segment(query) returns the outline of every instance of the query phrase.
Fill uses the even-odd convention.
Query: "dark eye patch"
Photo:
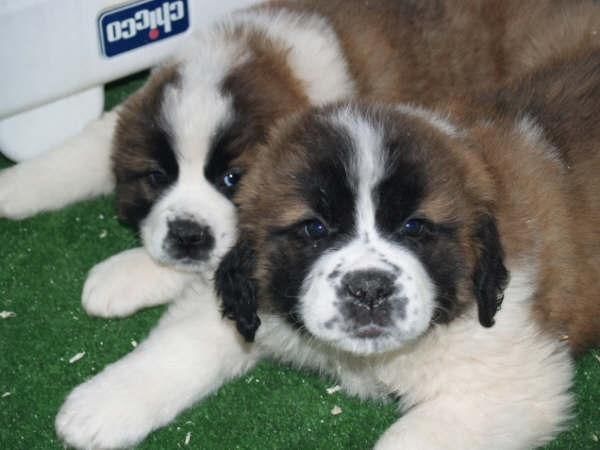
[[[243,152],[250,143],[243,142],[241,131],[244,127],[239,118],[237,118],[219,127],[219,128],[213,137],[204,170],[205,177],[209,181],[227,197],[231,198],[236,191],[237,185],[243,175],[242,168],[232,166],[232,162]]]
[[[120,219],[130,225],[137,226],[149,213],[157,198],[178,179],[179,171],[176,152],[171,144],[171,140],[166,132],[155,123],[151,117],[146,117],[146,126],[144,130],[144,136],[141,141],[135,144],[144,151],[135,152],[136,164],[118,166],[117,199],[119,203]],[[141,157],[138,162],[138,152]]]
[[[377,185],[373,191],[373,195],[376,208],[376,223],[380,230],[384,232],[391,233],[396,232],[400,226],[416,212],[424,198],[426,191],[426,185],[425,178],[416,164],[405,163],[403,164],[396,164],[392,172]]]

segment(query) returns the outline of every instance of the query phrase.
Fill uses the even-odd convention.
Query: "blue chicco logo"
[[[186,31],[189,27],[189,18],[187,0],[143,0],[104,12],[98,19],[102,52],[105,56],[110,57],[150,44]]]

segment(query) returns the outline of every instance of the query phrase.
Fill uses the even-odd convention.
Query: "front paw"
[[[117,254],[92,268],[85,283],[82,298],[82,305],[89,315],[104,317],[124,317],[144,308],[166,303],[177,297],[188,283],[195,278],[195,274],[179,272],[171,268],[158,265],[149,255],[144,248],[135,248]]]
[[[114,449],[130,447],[140,442],[155,426],[151,410],[143,401],[143,397],[125,389],[116,389],[98,379],[93,379],[75,388],[67,398],[56,418],[55,425],[57,434],[64,443],[79,449]]]
[[[130,268],[126,258],[121,258],[120,255],[116,255],[94,266],[89,273],[84,285],[82,297],[82,304],[85,310],[89,315],[107,318],[128,316],[144,305],[144,298],[138,298],[140,293],[136,291],[136,285],[145,282],[136,278],[132,260]]]

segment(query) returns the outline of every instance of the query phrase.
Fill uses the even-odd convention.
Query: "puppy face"
[[[266,139],[267,129],[279,117],[304,104],[305,100],[286,71],[285,55],[255,47],[265,44],[259,39],[253,39],[254,47],[241,38],[220,34],[195,46],[179,62],[155,72],[147,85],[124,105],[116,133],[113,162],[117,180],[117,193],[120,215],[124,221],[138,228],[145,245],[152,257],[160,262],[186,270],[214,270],[218,261],[235,240],[236,234],[235,208],[231,201],[238,182],[253,160],[255,147]]]
[[[468,160],[457,155],[470,151],[460,144],[459,131],[440,117],[415,108],[405,106],[395,110],[343,107],[315,111],[290,122],[273,140],[256,169],[260,176],[250,175],[240,193],[241,219],[245,235],[253,248],[261,307],[279,314],[309,334],[340,349],[360,354],[366,354],[396,349],[416,340],[433,324],[451,321],[474,298],[481,303],[481,323],[490,327],[496,304],[497,281],[501,286],[507,274],[500,260],[488,261],[485,249],[499,242],[494,222],[485,212],[485,190],[477,192],[479,173]],[[481,265],[486,274],[494,273],[493,280],[476,274]],[[476,292],[474,276],[486,295]]]
[[[233,116],[230,98],[221,94],[217,86],[205,81],[192,86],[192,78],[184,67],[172,66],[155,73],[145,88],[128,101],[121,113],[115,141],[114,166],[117,177],[117,191],[120,215],[126,222],[138,227],[145,246],[156,261],[189,270],[199,270],[206,265],[213,266],[235,239],[235,211],[230,199],[242,170],[234,161],[237,155],[224,145],[224,134]]]

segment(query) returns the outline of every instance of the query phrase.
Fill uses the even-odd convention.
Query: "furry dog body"
[[[267,142],[271,125],[310,107],[351,97],[385,101],[415,101],[430,106],[448,97],[510,78],[529,64],[536,65],[535,47],[549,39],[547,29],[559,30],[560,39],[552,48],[558,54],[589,43],[596,9],[580,14],[590,2],[577,2],[568,21],[559,2],[531,2],[529,14],[514,7],[518,2],[490,1],[481,5],[466,5],[457,1],[437,2],[275,2],[240,13],[201,36],[179,57],[154,72],[146,86],[125,104],[58,151],[3,172],[0,178],[0,210],[4,216],[16,218],[116,189],[120,217],[140,230],[145,246],[119,254],[94,268],[84,288],[84,306],[90,314],[121,317],[138,309],[177,298],[149,338],[134,351],[70,393],[57,418],[57,432],[67,443],[79,447],[113,448],[132,445],[231,378],[249,369],[259,358],[272,357],[327,371],[341,378],[347,389],[364,397],[414,391],[384,377],[384,358],[374,357],[376,370],[366,367],[364,354],[377,350],[363,338],[360,358],[352,354],[356,341],[342,352],[307,340],[281,319],[279,309],[265,310],[255,346],[243,343],[230,321],[221,319],[217,300],[205,280],[194,280],[196,274],[208,278],[237,235],[233,197],[238,179],[253,166],[257,147]],[[407,278],[404,288],[423,297],[428,306],[407,321],[409,309],[390,310],[398,324],[406,322],[406,342],[414,340],[428,323],[427,314],[439,310],[441,320],[451,321],[460,342],[460,323],[468,323],[469,306],[452,309],[437,306],[433,281],[411,285]],[[541,442],[558,430],[569,400],[559,382],[543,381],[553,393],[552,410],[557,412],[557,420],[538,424],[540,432],[527,438],[527,442]],[[561,366],[559,378],[568,384],[569,370],[565,349],[549,341],[550,356],[531,362],[531,372],[539,372],[538,367]],[[414,280],[425,272],[415,259],[407,273]],[[285,355],[274,343],[273,337],[283,338],[291,346]],[[374,336],[381,330],[368,326],[359,332],[363,337]],[[545,344],[527,334],[532,351]],[[423,110],[412,107],[413,116],[436,117]],[[84,174],[91,154],[94,177]],[[438,127],[454,129],[442,119],[435,120]],[[244,316],[239,310],[230,311],[240,321]],[[408,356],[407,367],[420,361]],[[538,27],[540,16],[548,20]],[[360,314],[353,306],[348,314]]]
[[[493,0],[467,5],[459,1],[393,2],[327,2],[307,0],[300,2],[273,2],[242,11],[196,37],[183,53],[154,72],[148,84],[116,111],[110,113],[57,151],[0,173],[0,216],[19,218],[116,189],[120,217],[140,231],[145,247],[122,253],[94,267],[84,287],[83,302],[88,313],[103,316],[125,316],[142,307],[162,303],[178,295],[193,274],[211,273],[225,251],[235,239],[234,209],[228,200],[237,182],[252,161],[256,145],[263,143],[271,126],[280,119],[309,107],[352,97],[384,101],[416,101],[429,107],[444,99],[503,81],[548,57],[539,49],[551,48],[554,55],[598,41],[593,32],[599,14],[592,2],[510,2]]]
[[[239,192],[243,241],[222,262],[217,282],[225,301],[225,313],[238,320],[238,329],[251,341],[257,326],[256,344],[266,355],[334,374],[349,391],[361,396],[398,394],[407,413],[382,436],[377,448],[476,448],[525,449],[542,445],[562,429],[570,415],[571,357],[561,337],[565,334],[576,352],[600,343],[600,328],[594,319],[600,312],[598,273],[598,216],[600,156],[598,125],[600,98],[600,53],[594,50],[539,71],[474,106],[454,105],[454,119],[406,104],[393,109],[346,105],[318,110],[293,119],[279,129],[255,166],[260,179],[250,173]],[[252,290],[238,288],[249,282],[257,284]]]
[[[244,373],[263,357],[330,374],[349,392],[365,399],[399,395],[404,414],[380,439],[376,448],[463,449],[527,449],[546,443],[565,427],[572,410],[572,364],[570,350],[559,335],[567,328],[578,349],[598,340],[599,331],[573,318],[597,314],[598,278],[567,249],[586,249],[594,259],[594,241],[586,241],[597,228],[597,184],[586,176],[598,172],[598,85],[600,70],[598,52],[540,71],[490,98],[451,106],[454,118],[410,105],[394,107],[339,106],[313,111],[288,119],[274,136],[244,180],[238,194],[243,241],[226,257],[216,277],[229,315],[238,320],[237,327],[249,338],[256,332],[256,299],[250,295],[258,292],[260,320],[254,343],[243,342],[230,320],[223,319],[211,290],[198,280],[174,303],[143,345],[71,393],[57,418],[57,431],[68,443],[80,447],[117,447],[131,445],[231,378]],[[578,284],[586,287],[571,314],[557,318],[557,304],[569,304],[574,298],[554,298],[553,290]],[[577,217],[574,233],[562,234],[559,247],[545,217],[553,209],[559,229],[562,218]],[[564,279],[545,277],[549,269],[560,263]],[[315,212],[329,234],[315,220]],[[372,188],[377,195],[363,195]]]

